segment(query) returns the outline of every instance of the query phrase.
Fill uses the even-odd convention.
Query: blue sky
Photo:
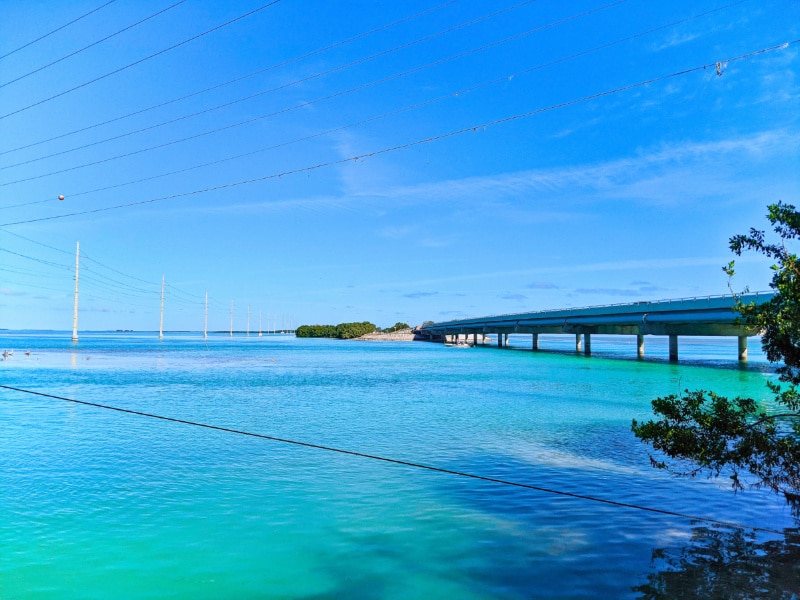
[[[800,42],[800,4],[793,0],[560,1],[414,1],[402,2],[259,0],[69,1],[4,0],[0,32],[0,328],[71,329],[75,242],[82,244],[80,329],[158,329],[161,276],[167,280],[165,329],[202,330],[204,293],[209,292],[209,329],[228,329],[231,301],[236,329],[244,329],[249,305],[252,330],[267,319],[296,324],[369,320],[380,326],[531,310],[722,294],[729,288],[721,267],[731,258],[726,240],[752,226],[765,227],[766,206],[778,200],[800,203]],[[754,256],[740,258],[734,288],[767,289],[769,266]]]

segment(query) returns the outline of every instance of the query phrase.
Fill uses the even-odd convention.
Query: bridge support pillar
[[[478,343],[478,336],[477,332],[473,332],[473,347],[477,347]]]
[[[502,335],[504,335],[504,347],[508,347],[508,342],[509,334],[507,333]]]
[[[575,337],[575,342],[576,352],[580,352],[582,348],[582,343],[581,334],[576,334]]]
[[[669,361],[678,361],[678,336],[672,333],[669,337]]]
[[[644,357],[645,352],[644,349],[644,335],[638,333],[637,338],[637,354],[639,358]]]
[[[503,346],[503,334],[502,332],[498,332],[497,344],[498,348],[502,348]]]
[[[584,352],[586,356],[590,356],[591,354],[591,334],[589,333],[585,333],[584,336]]]
[[[539,346],[538,333],[533,333],[532,336],[532,350],[537,351],[535,350],[539,350]]]
[[[748,357],[747,338],[746,336],[738,336],[738,360],[741,362],[746,362]]]

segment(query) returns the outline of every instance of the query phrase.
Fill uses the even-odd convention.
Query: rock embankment
[[[389,333],[377,332],[366,334],[357,338],[358,340],[371,341],[414,341],[415,336],[411,329],[406,329]]]

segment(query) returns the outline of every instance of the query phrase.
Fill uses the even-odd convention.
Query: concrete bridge
[[[591,355],[591,334],[633,335],[637,336],[637,351],[639,356],[644,356],[644,335],[669,336],[669,360],[678,360],[678,336],[734,336],[738,338],[738,356],[740,361],[747,361],[747,336],[759,335],[759,331],[744,326],[739,320],[739,314],[735,311],[736,299],[730,295],[589,307],[583,308],[529,312],[449,321],[423,325],[417,330],[418,338],[447,343],[471,343],[475,346],[489,334],[496,334],[498,348],[507,345],[509,334],[532,334],[532,350],[539,350],[539,334],[571,334],[575,336],[576,351]],[[773,297],[773,293],[760,292],[739,296],[743,303],[766,303]]]

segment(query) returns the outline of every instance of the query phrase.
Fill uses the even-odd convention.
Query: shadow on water
[[[651,564],[654,572],[649,575],[646,583],[632,588],[641,599],[656,600],[679,598],[688,599],[755,599],[766,598],[795,599],[800,597],[800,529],[787,529],[783,539],[760,541],[755,533],[737,529],[736,530],[699,527],[693,530],[690,543],[681,547],[661,548],[653,550]]]
[[[491,558],[473,568],[473,577],[490,595],[501,590],[510,597],[635,597],[643,600],[731,598],[774,598],[800,600],[800,528],[784,529],[784,537],[731,527],[682,523],[683,518],[642,518],[635,510],[599,504],[587,510],[585,500],[555,496],[530,489],[486,483],[443,480],[441,491],[464,509],[496,519],[493,533],[481,539],[481,547]],[[466,465],[458,465],[464,470],[538,486],[557,488],[580,495],[585,493],[633,504],[652,504],[652,499],[636,490],[650,489],[657,498],[660,494],[653,482],[626,475],[628,485],[601,476],[585,488],[577,482],[588,475],[577,470],[537,466],[506,456],[491,454],[472,456]],[[688,505],[696,504],[705,491],[681,495]],[[653,548],[667,532],[674,545]],[[652,554],[648,566],[646,557],[648,551]],[[664,490],[672,489],[668,481]]]

